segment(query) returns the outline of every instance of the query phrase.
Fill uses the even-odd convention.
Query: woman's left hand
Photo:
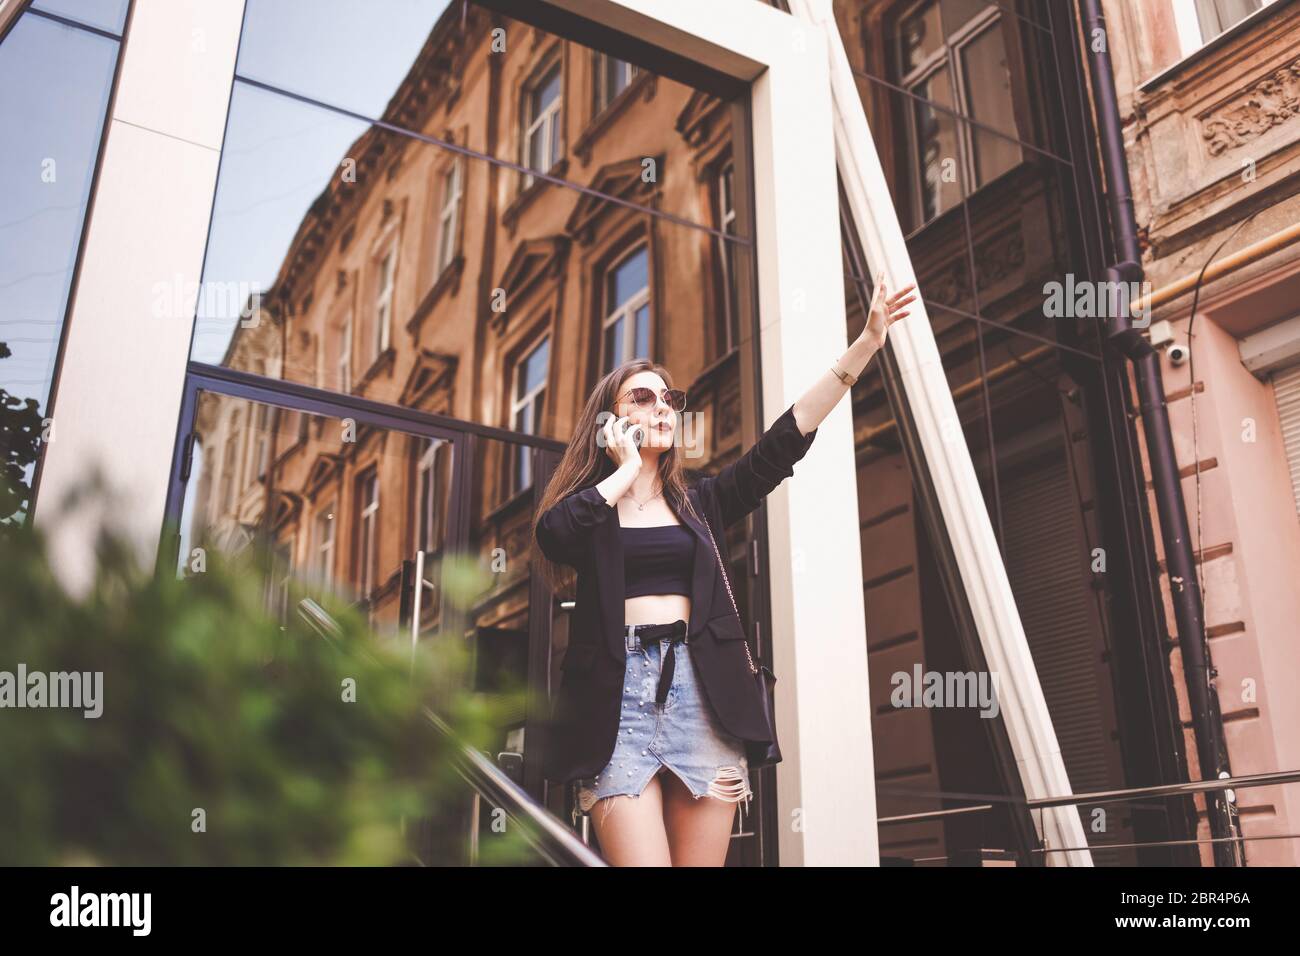
[[[860,337],[865,342],[877,350],[883,347],[888,333],[888,328],[895,322],[911,314],[905,307],[916,300],[914,293],[916,288],[915,284],[910,285],[890,297],[885,281],[882,277],[876,286],[867,322]]]

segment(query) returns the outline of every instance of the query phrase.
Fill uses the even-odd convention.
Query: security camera
[[[1177,366],[1183,365],[1187,360],[1189,351],[1187,346],[1180,344],[1171,344],[1168,348],[1168,357],[1172,365]]]

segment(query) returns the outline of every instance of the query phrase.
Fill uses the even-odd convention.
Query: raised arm
[[[701,478],[698,486],[703,493],[712,493],[717,499],[721,510],[724,527],[755,510],[766,496],[784,480],[792,475],[794,463],[802,459],[816,436],[816,428],[804,435],[796,422],[792,406],[780,415],[749,450],[734,462],[722,468],[718,475]]]
[[[752,512],[770,492],[793,473],[793,465],[803,458],[814,439],[819,425],[846,393],[877,351],[883,347],[889,325],[909,314],[905,307],[915,300],[913,285],[890,297],[882,279],[877,285],[869,315],[861,333],[843,354],[799,399],[782,413],[752,447],[735,462],[723,468],[716,477],[700,479],[701,492],[711,492],[717,497],[725,526]]]
[[[841,355],[794,403],[795,414],[800,428],[809,431],[815,430],[856,382],[877,352],[884,347],[890,325],[910,314],[907,306],[916,301],[915,286],[910,285],[891,295],[882,277],[877,281],[867,320],[858,336]]]

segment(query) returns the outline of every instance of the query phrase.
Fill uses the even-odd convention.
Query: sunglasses
[[[674,388],[664,389],[658,396],[648,387],[635,387],[624,393],[624,397],[629,397],[631,402],[641,408],[647,408],[653,406],[657,397],[662,397],[665,403],[674,411],[679,412],[685,409],[687,396],[685,390]]]

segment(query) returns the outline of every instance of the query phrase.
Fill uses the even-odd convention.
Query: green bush
[[[84,596],[67,595],[52,572],[43,538],[35,527],[10,527],[0,538],[0,672],[102,672],[102,715],[88,719],[81,710],[0,707],[0,865],[292,865],[462,863],[469,789],[452,768],[453,749],[422,712],[435,686],[442,688],[436,711],[463,741],[486,748],[499,715],[473,694],[446,694],[464,663],[441,651],[436,668],[427,653],[399,652],[374,639],[357,613],[326,606],[340,626],[337,641],[327,641],[295,615],[283,623],[265,610],[266,563],[257,557],[233,564],[210,552],[205,572],[182,578],[140,569],[121,540],[101,530],[94,584]],[[483,841],[483,862],[510,863],[525,858],[520,835],[507,832]],[[418,820],[437,856],[417,860],[408,837]],[[354,681],[355,701],[345,700],[345,682]]]

